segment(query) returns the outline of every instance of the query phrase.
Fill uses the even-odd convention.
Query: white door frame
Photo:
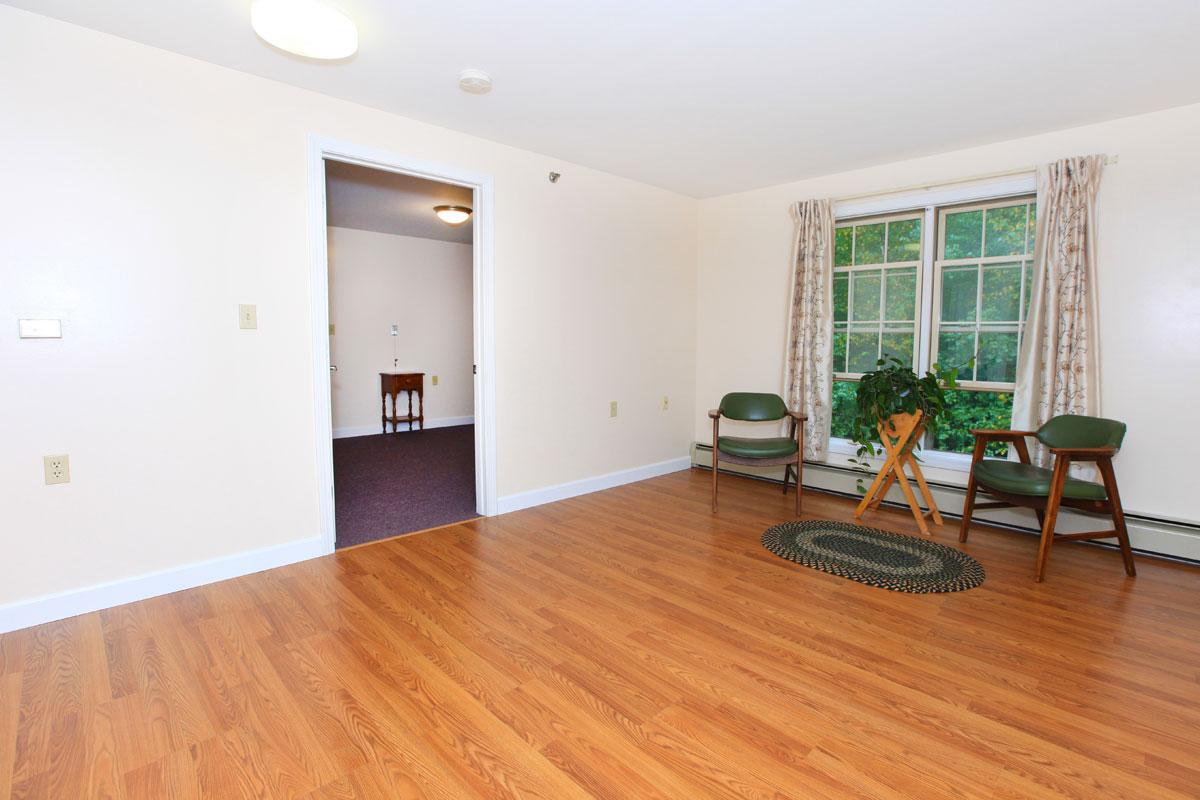
[[[473,237],[473,293],[474,357],[477,368],[474,386],[475,462],[477,513],[488,517],[496,514],[496,462],[494,314],[493,177],[348,142],[312,135],[308,139],[308,212],[315,411],[315,430],[321,539],[329,553],[335,548],[335,529],[329,333],[329,299],[325,159],[329,159],[471,188],[474,194]]]

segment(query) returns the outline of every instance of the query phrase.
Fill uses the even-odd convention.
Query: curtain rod
[[[882,190],[878,190],[850,195],[837,196],[832,199],[837,203],[907,192],[924,191],[960,184],[1025,175],[1036,171],[1037,164],[1016,169],[982,174],[961,178],[935,182],[910,185]],[[1119,160],[1119,155],[1106,155],[1104,159],[1105,165],[1116,165]]]

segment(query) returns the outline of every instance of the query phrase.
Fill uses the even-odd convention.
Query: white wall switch
[[[610,402],[610,418],[614,418],[618,416],[618,402],[614,400]]]
[[[665,411],[669,410],[669,396],[663,396],[661,404],[661,410]]]
[[[436,386],[438,385],[439,379],[437,375],[433,375],[431,378],[431,385]]]
[[[70,483],[70,479],[69,456],[65,454],[60,455],[50,455],[44,456],[44,464],[45,484],[49,485]]]
[[[19,319],[19,337],[25,339],[62,338],[61,320],[55,319]]]
[[[250,330],[257,329],[257,317],[256,306],[252,304],[239,304],[239,328],[245,330]]]

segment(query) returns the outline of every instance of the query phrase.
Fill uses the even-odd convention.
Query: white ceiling
[[[389,0],[334,0],[359,23],[360,52],[343,63],[315,63],[282,54],[257,39],[249,27],[249,0],[7,0],[9,4],[188,55],[701,197],[736,191],[1200,101],[1200,2],[1193,0],[704,0],[565,2],[561,0],[460,0],[430,4]],[[471,96],[456,89],[457,74],[465,67],[485,69],[496,81],[490,96]]]
[[[327,211],[328,224],[332,226],[469,244],[472,240],[473,219],[454,227],[439,220],[433,210],[436,205],[473,206],[471,189],[336,161],[326,161]]]

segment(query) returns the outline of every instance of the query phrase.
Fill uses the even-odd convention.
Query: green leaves
[[[878,369],[864,374],[858,382],[855,400],[855,414],[852,439],[857,446],[856,457],[849,460],[856,468],[865,473],[871,472],[867,458],[876,455],[876,447],[880,442],[877,426],[879,422],[899,413],[913,414],[920,409],[929,428],[935,431],[939,419],[946,407],[946,389],[956,389],[959,366],[944,368],[936,362],[924,376],[919,376],[904,362],[892,355],[877,360]],[[866,493],[861,477],[858,482],[859,493]],[[974,358],[962,367],[973,368]]]

